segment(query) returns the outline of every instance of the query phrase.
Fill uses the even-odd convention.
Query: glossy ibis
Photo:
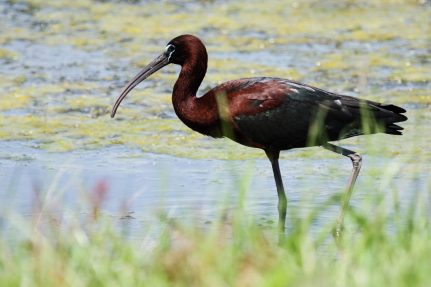
[[[201,96],[197,97],[197,91],[207,71],[207,51],[200,39],[191,35],[181,35],[171,40],[162,53],[150,63],[127,84],[113,107],[111,117],[114,117],[121,102],[133,88],[152,74],[168,64],[176,64],[181,66],[181,71],[173,89],[172,98],[173,106],[177,115],[188,127],[202,134],[217,138],[227,137],[236,142],[246,146],[263,149],[271,162],[278,195],[279,228],[282,232],[285,228],[286,208],[287,202],[278,161],[280,151],[311,146],[321,146],[329,150],[350,158],[353,164],[353,168],[348,185],[343,197],[341,211],[338,218],[336,231],[339,232],[342,224],[344,211],[348,205],[361,165],[361,156],[353,151],[334,145],[328,142],[355,136],[380,132],[396,135],[401,135],[402,128],[394,123],[407,120],[404,109],[391,104],[387,105],[333,93],[311,86],[281,78],[265,77],[246,78],[229,81],[217,86]]]

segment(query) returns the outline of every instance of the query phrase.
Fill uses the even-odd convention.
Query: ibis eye
[[[166,52],[170,54],[171,52],[172,54],[175,50],[175,46],[171,44],[169,44],[166,48]]]

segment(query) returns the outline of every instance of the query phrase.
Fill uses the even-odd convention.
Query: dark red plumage
[[[327,140],[335,140],[353,136],[363,134],[361,112],[368,113],[369,122],[376,122],[384,128],[380,129],[370,129],[368,133],[380,131],[395,134],[400,134],[399,127],[393,124],[407,119],[401,113],[406,111],[398,107],[395,109],[373,102],[335,94],[313,87],[284,79],[263,77],[234,80],[222,84],[214,88],[201,97],[195,97],[207,69],[207,54],[204,44],[197,38],[190,35],[182,35],[168,42],[176,47],[175,53],[171,57],[171,62],[182,65],[182,69],[173,90],[173,103],[175,111],[181,120],[192,129],[201,133],[215,137],[226,136],[244,145],[266,149],[275,149],[282,150],[313,145],[320,145]],[[310,134],[309,129],[319,111],[327,112],[322,129],[313,142],[308,141]]]
[[[336,94],[314,87],[285,79],[268,77],[248,78],[230,81],[217,86],[199,98],[196,94],[206,72],[208,59],[205,46],[197,37],[190,35],[182,35],[171,40],[162,54],[141,71],[138,75],[127,84],[113,108],[112,115],[113,117],[120,103],[133,87],[164,66],[170,63],[181,65],[181,71],[173,89],[172,99],[175,112],[182,121],[193,130],[214,137],[227,137],[244,145],[264,149],[272,164],[279,197],[280,228],[284,228],[286,201],[278,163],[278,155],[281,150],[319,145],[351,158],[354,167],[347,194],[347,203],[359,170],[361,159],[359,155],[346,149],[332,145],[327,142],[359,135],[381,132],[400,136],[402,128],[394,123],[408,120],[403,114],[405,110],[394,105],[384,105],[379,103]]]

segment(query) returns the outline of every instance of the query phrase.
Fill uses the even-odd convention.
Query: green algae
[[[18,54],[13,51],[6,49],[0,48],[0,59],[5,60],[12,61],[18,58]]]
[[[366,1],[359,4],[349,1],[322,3],[318,1],[284,2],[276,1],[220,2],[198,2],[185,7],[180,3],[161,3],[155,2],[129,3],[121,1],[64,1],[17,0],[8,2],[26,4],[27,8],[22,22],[2,19],[0,60],[6,63],[0,71],[0,140],[30,140],[38,142],[39,147],[52,151],[101,148],[114,145],[137,147],[146,152],[162,153],[186,157],[232,159],[263,157],[262,151],[243,148],[226,139],[214,140],[191,131],[176,118],[172,108],[170,92],[177,76],[178,68],[169,67],[146,81],[144,90],[138,87],[126,98],[114,120],[109,118],[110,109],[121,88],[119,82],[124,83],[161,51],[168,40],[179,34],[192,33],[201,37],[207,45],[209,54],[209,68],[200,93],[215,85],[230,79],[266,75],[300,80],[339,92],[360,91],[363,96],[373,100],[392,102],[400,105],[415,104],[429,107],[430,58],[426,51],[430,38],[430,8],[414,1]],[[67,45],[78,51],[97,51],[101,62],[109,62],[108,68],[116,72],[101,71],[96,78],[77,77],[72,80],[53,80],[52,73],[57,66],[45,66],[35,69],[25,63],[25,50],[15,50],[17,43],[42,44],[47,51],[56,51],[57,47]],[[419,118],[419,126],[403,125],[407,128],[421,129],[430,120],[414,110],[412,116]],[[297,157],[316,156],[314,148],[292,153]],[[57,73],[67,72],[69,66],[77,65],[84,73],[88,66],[76,59],[76,63],[63,67]],[[383,152],[388,157],[397,155],[397,148],[389,148]],[[299,48],[291,62],[283,58]],[[378,145],[385,141],[385,136],[375,136]],[[358,144],[361,140],[351,139],[345,144]],[[259,53],[259,57],[250,58],[242,57]],[[400,85],[410,85],[410,89],[400,89]],[[14,74],[10,74],[10,69],[18,69]],[[421,142],[420,148],[427,149]]]
[[[405,65],[405,67],[396,69],[391,75],[390,78],[397,81],[408,82],[430,82],[431,78],[430,67]]]
[[[2,110],[6,110],[20,108],[26,107],[29,104],[30,100],[30,96],[22,94],[17,93],[13,93],[3,99],[0,103],[0,111]]]

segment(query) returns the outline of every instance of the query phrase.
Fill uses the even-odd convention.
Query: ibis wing
[[[333,95],[337,99],[329,100],[325,100],[319,103],[319,111],[325,117],[326,132],[331,134],[330,139],[335,137],[344,138],[358,135],[375,133],[380,132],[391,134],[402,135],[401,131],[403,128],[395,124],[395,123],[407,120],[407,117],[403,115],[406,111],[398,106],[392,105],[386,105],[376,102],[356,98],[348,96],[337,95]]]
[[[288,95],[288,87],[276,81],[272,78],[260,77],[262,78],[248,78],[230,81],[220,85],[211,91],[215,95],[219,107],[225,105],[228,107],[229,113],[229,117],[232,121],[236,116],[255,115],[276,108],[283,104],[284,100]]]
[[[231,119],[239,133],[246,139],[248,143],[253,143],[257,146],[272,146],[278,149],[284,149],[319,144],[331,140],[335,140],[368,133],[383,132],[393,134],[401,134],[401,127],[393,124],[407,119],[403,114],[406,110],[393,105],[385,105],[375,102],[363,100],[348,96],[338,95],[318,88],[279,78],[251,78],[228,82],[222,86],[222,91],[228,100]],[[310,142],[310,137],[315,137],[314,142]],[[364,123],[368,123],[368,128],[364,129]]]

